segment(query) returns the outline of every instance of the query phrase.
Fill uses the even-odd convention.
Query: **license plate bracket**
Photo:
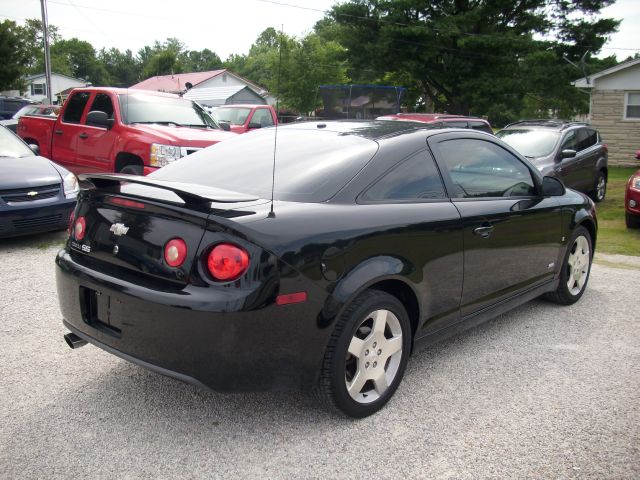
[[[117,338],[121,337],[122,330],[110,324],[110,310],[111,300],[110,296],[96,290],[81,286],[79,292],[82,317],[84,322],[88,325],[104,333]]]

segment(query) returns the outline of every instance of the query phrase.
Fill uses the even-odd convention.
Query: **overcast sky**
[[[112,0],[106,2],[98,2],[94,0],[47,0],[49,23],[57,26],[63,38],[75,37],[90,42],[96,49],[115,47],[121,50],[131,49],[135,53],[143,46],[153,44],[155,40],[163,41],[168,37],[177,37],[191,50],[201,50],[207,48],[217,53],[223,60],[233,53],[246,53],[260,32],[271,26],[277,29],[284,27],[284,32],[290,35],[302,36],[312,30],[315,23],[324,16],[323,12],[339,1],[333,0]],[[640,0],[618,0],[614,5],[604,10],[604,16],[623,19],[619,32],[612,36],[600,56],[607,56],[615,53],[620,61],[640,50]],[[41,18],[40,0],[0,0],[0,19],[7,18],[22,24],[26,18]]]

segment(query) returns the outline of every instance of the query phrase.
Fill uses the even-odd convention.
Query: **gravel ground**
[[[359,478],[441,478],[462,479],[493,478],[616,478],[640,478],[640,336],[637,289],[640,282],[640,265],[611,258],[594,266],[589,287],[581,302],[566,309],[538,299],[466,333],[414,354],[402,385],[385,410],[361,421],[347,420],[317,408],[312,398],[302,394],[215,394],[141,369],[91,346],[73,351],[65,345],[55,291],[53,259],[64,234],[53,234],[0,242],[0,378],[0,478],[118,478]]]

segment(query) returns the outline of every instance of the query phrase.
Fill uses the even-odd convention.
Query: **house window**
[[[34,95],[46,95],[46,86],[45,82],[40,84],[31,84],[31,94]]]
[[[640,119],[640,92],[627,92],[625,100],[625,119]]]

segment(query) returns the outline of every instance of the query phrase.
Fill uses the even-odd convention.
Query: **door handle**
[[[483,238],[488,238],[491,234],[494,228],[493,226],[489,225],[484,225],[482,226],[476,227],[473,231],[474,234],[479,236]]]
[[[63,130],[55,130],[54,133],[58,135],[62,135],[63,134]]]
[[[79,134],[79,138],[84,139],[88,138],[89,136],[88,134],[83,132],[84,133]]]

